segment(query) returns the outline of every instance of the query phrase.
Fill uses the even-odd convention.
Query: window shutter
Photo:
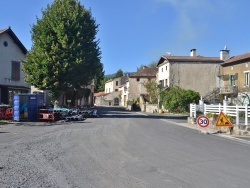
[[[20,79],[20,62],[14,61],[12,61],[12,71],[11,80],[15,81],[19,81]]]

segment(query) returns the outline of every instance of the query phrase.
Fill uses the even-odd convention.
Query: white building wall
[[[158,81],[163,81],[163,87],[169,86],[169,77],[170,63],[166,62],[162,64],[158,67]]]
[[[113,81],[111,80],[105,83],[105,93],[109,93],[114,91],[113,86]]]
[[[8,33],[2,33],[0,37],[0,83],[1,85],[16,86],[30,87],[30,85],[24,82],[24,77],[25,75],[21,70],[20,75],[20,81],[14,81],[10,80],[11,78],[11,73],[12,61],[16,61],[20,62],[20,66],[22,67],[22,63],[21,61],[25,59],[25,55],[18,46],[9,35]],[[5,40],[6,41],[8,42],[8,46],[6,48],[3,44]]]
[[[119,92],[121,96],[121,104],[120,102],[121,106],[127,106],[128,97],[129,91],[129,82],[125,82],[127,83],[123,86],[119,88]]]

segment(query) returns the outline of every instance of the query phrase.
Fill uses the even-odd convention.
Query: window
[[[163,73],[163,69],[162,67],[162,71]]]
[[[229,84],[230,86],[234,86],[235,84],[235,75],[229,75]]]
[[[6,47],[8,47],[8,42],[6,41],[4,41],[3,45]]]
[[[249,86],[249,72],[244,72],[244,86],[247,87]]]
[[[167,71],[167,67],[166,65],[166,69]]]
[[[165,87],[168,87],[168,79],[165,79]]]
[[[118,86],[118,81],[116,81],[116,86]]]
[[[12,71],[11,80],[14,81],[20,81],[20,62],[14,61],[12,61]]]

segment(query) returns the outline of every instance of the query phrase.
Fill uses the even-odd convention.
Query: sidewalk
[[[222,137],[229,139],[234,140],[245,143],[250,144],[250,135],[238,135],[233,132],[233,134],[230,134],[229,132],[217,130],[209,128],[202,128],[197,125],[196,122],[192,123],[188,123],[188,117],[190,116],[179,114],[165,113],[159,114],[161,113],[156,113],[140,112],[136,112],[138,113],[147,116],[160,117],[158,118],[165,117],[180,117],[175,119],[170,118],[164,119],[164,120],[175,124],[181,126],[189,128],[195,130],[197,130],[198,133],[206,135],[214,135]],[[182,121],[179,120],[182,118]]]

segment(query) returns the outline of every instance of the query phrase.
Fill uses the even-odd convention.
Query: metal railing
[[[238,87],[236,86],[225,86],[220,88],[220,92],[221,94],[224,93],[237,93],[238,91]]]

